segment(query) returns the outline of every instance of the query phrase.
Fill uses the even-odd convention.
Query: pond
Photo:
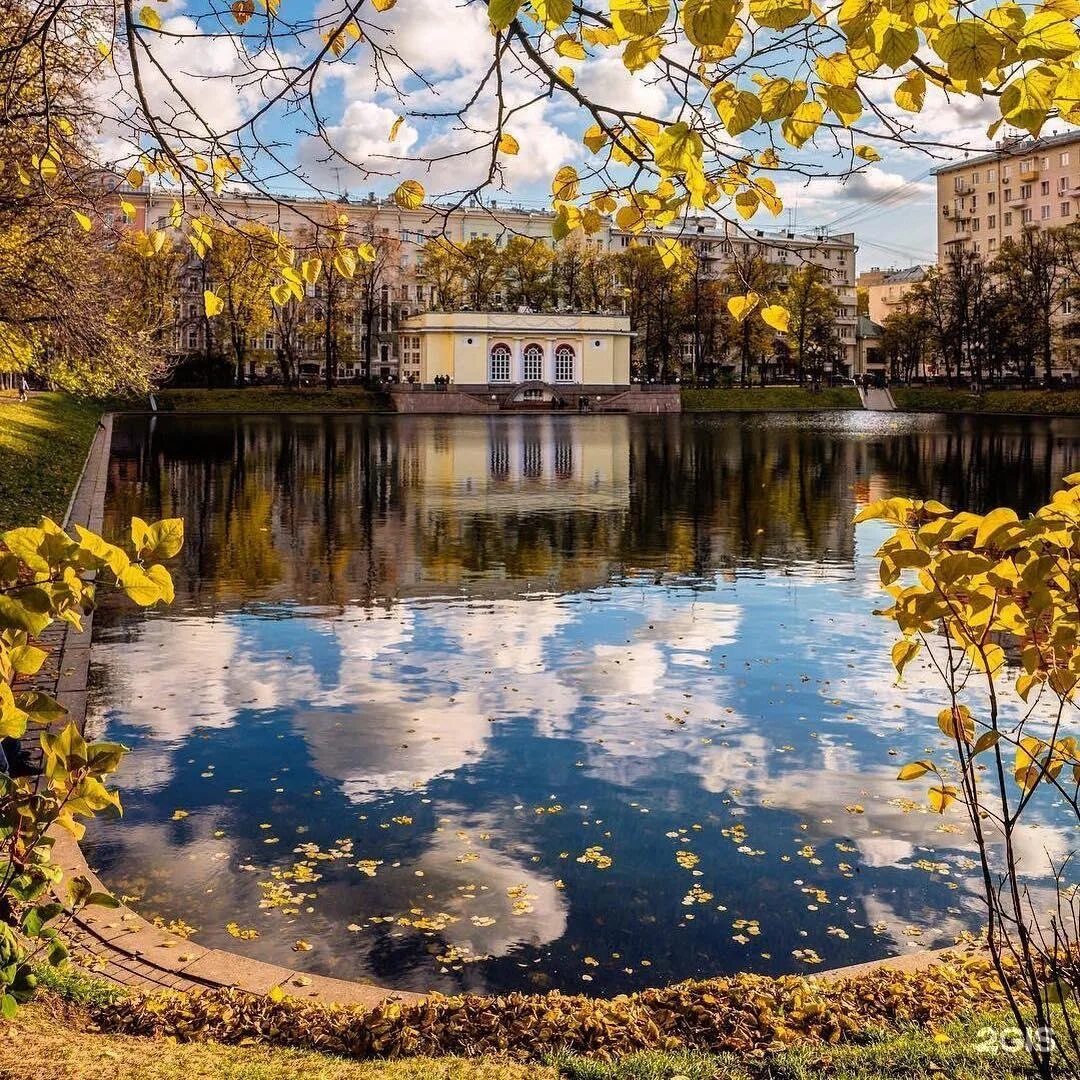
[[[859,414],[708,417],[157,416],[119,418],[114,435],[105,530],[118,537],[131,515],[184,517],[188,540],[175,565],[176,604],[146,613],[106,596],[94,624],[90,729],[132,748],[119,774],[125,817],[92,824],[85,845],[90,863],[144,915],[196,927],[195,941],[303,969],[417,990],[571,990],[608,994],[713,973],[809,971],[947,943],[979,922],[979,900],[961,816],[928,814],[922,785],[895,782],[898,765],[942,745],[932,680],[913,664],[906,689],[895,687],[873,553],[885,533],[876,523],[853,527],[856,510],[872,498],[907,493],[981,511],[1005,502],[1026,513],[1046,501],[1060,477],[1080,467],[1080,422]],[[1071,843],[1049,806],[1027,845],[1035,854]]]

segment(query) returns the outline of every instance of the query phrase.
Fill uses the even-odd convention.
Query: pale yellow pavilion
[[[525,397],[541,398],[565,390],[568,394],[623,389],[630,385],[630,320],[626,316],[579,313],[443,312],[431,311],[403,320],[399,327],[406,351],[419,352],[419,382],[429,385],[441,377],[460,389],[485,389],[505,392],[520,389]]]

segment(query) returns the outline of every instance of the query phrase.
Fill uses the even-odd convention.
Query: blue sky
[[[432,197],[469,187],[486,171],[486,154],[467,151],[484,143],[484,136],[463,130],[456,120],[415,115],[453,109],[469,98],[490,62],[492,47],[485,5],[447,0],[401,0],[387,12],[369,11],[364,41],[325,68],[317,87],[317,100],[329,140],[364,171],[331,159],[304,119],[279,114],[268,117],[261,134],[280,143],[282,154],[325,192],[387,193],[402,176],[420,179]],[[776,220],[761,211],[752,225],[855,231],[860,245],[859,267],[905,265],[934,258],[936,229],[931,168],[967,148],[986,149],[986,128],[997,112],[994,101],[972,98],[949,100],[930,92],[924,114],[912,120],[915,138],[935,145],[932,153],[884,142],[877,144],[884,160],[845,179],[780,177],[778,187],[786,208]],[[240,121],[264,102],[260,88],[241,78],[233,41],[192,9],[173,2],[161,11],[166,33],[153,50],[197,109],[223,128]],[[572,99],[558,94],[535,102],[516,116],[511,128],[521,147],[518,156],[505,158],[504,190],[491,192],[496,199],[546,207],[552,173],[564,162],[583,166],[589,158],[580,138],[591,119]],[[673,116],[674,103],[647,68],[633,75],[625,69],[618,50],[601,50],[586,63],[575,63],[578,86],[587,96],[659,116]],[[841,159],[831,135],[821,132],[816,146],[806,145],[798,156],[812,171],[835,172]],[[503,88],[508,103],[522,103],[534,97],[536,85],[520,72],[509,71]],[[291,59],[321,44],[314,33],[309,39],[281,41]],[[494,123],[494,107],[483,97],[470,116],[480,128]],[[874,103],[890,106],[895,79],[871,83]],[[376,72],[369,43],[395,52]],[[164,81],[149,73],[150,92],[169,102]],[[282,192],[301,192],[301,185],[295,179],[275,182]],[[748,148],[761,145],[750,132],[738,140]],[[873,142],[873,119],[857,140]],[[388,136],[397,116],[405,117],[392,143]],[[320,4],[313,13],[329,17],[330,8]]]

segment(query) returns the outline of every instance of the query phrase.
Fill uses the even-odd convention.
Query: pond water
[[[873,553],[885,530],[851,520],[870,498],[909,493],[980,511],[1005,502],[1024,513],[1046,501],[1060,477],[1080,467],[1080,421],[825,415],[717,417],[125,417],[116,422],[105,531],[118,537],[131,515],[184,517],[188,541],[173,570],[178,595],[172,608],[143,612],[106,595],[94,626],[90,728],[132,748],[119,775],[126,815],[90,827],[86,852],[107,883],[145,914],[197,927],[194,941],[309,970],[414,989],[564,989],[603,993],[736,970],[800,972],[943,944],[980,919],[961,816],[928,814],[922,785],[895,782],[898,764],[941,746],[932,681],[913,665],[907,690],[894,687]],[[1072,843],[1048,807],[1028,843],[1034,853]]]

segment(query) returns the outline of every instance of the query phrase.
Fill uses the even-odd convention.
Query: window
[[[1009,180],[1010,176],[1010,165],[1006,165],[1002,167],[1002,172],[1001,176],[1003,181]]]
[[[555,382],[574,382],[575,353],[572,347],[564,344],[557,347],[555,351]]]
[[[973,184],[978,184],[980,181],[980,174],[977,170],[973,172],[972,181]]]
[[[980,231],[980,219],[976,218],[972,222],[972,231]]]
[[[1011,188],[1005,188],[1003,192],[1003,198],[1006,203],[1012,201],[1012,192]]]
[[[1012,226],[1012,212],[1006,212],[1003,216],[1003,222],[1004,226]]]
[[[1021,185],[1020,190],[1020,199],[1027,199],[1031,197],[1032,193],[1032,186],[1029,182]]]
[[[989,215],[988,220],[988,229],[992,229],[996,227],[996,215]]]
[[[987,205],[994,205],[996,201],[996,192],[990,190],[987,194]]]
[[[523,378],[526,382],[543,380],[543,348],[537,344],[530,344],[525,347],[523,355]]]
[[[987,173],[987,181],[990,183],[994,183],[996,180],[996,170],[991,168]]]
[[[1034,164],[1034,159],[1026,159],[1021,161],[1019,168],[1020,174],[1026,174],[1032,171]]]
[[[1041,167],[1044,171],[1049,168],[1049,156],[1043,156],[1041,160]]]
[[[1051,215],[1051,208],[1049,204],[1043,204],[1040,209],[1040,219],[1045,220],[1049,219]]]
[[[273,350],[275,346],[275,337],[273,332],[267,331],[264,336],[264,348],[267,350]]]
[[[1071,207],[1069,202],[1062,202],[1060,205],[1060,217],[1066,217],[1070,216],[1071,211]]]
[[[192,329],[188,334],[188,349],[196,349],[198,346],[198,332]]]
[[[489,382],[506,382],[510,381],[511,351],[508,345],[500,343],[493,346],[490,353],[489,366]]]
[[[1021,217],[1022,224],[1027,224],[1031,223],[1033,219],[1032,211],[1029,207],[1022,210],[1022,219]]]
[[[1059,162],[1061,166],[1068,166],[1070,163],[1070,156],[1068,151],[1060,153]]]
[[[1050,183],[1047,179],[1041,182],[1040,189],[1042,195],[1050,195]]]
[[[988,241],[988,250],[992,251],[996,249],[997,243],[996,238],[990,238]]]

